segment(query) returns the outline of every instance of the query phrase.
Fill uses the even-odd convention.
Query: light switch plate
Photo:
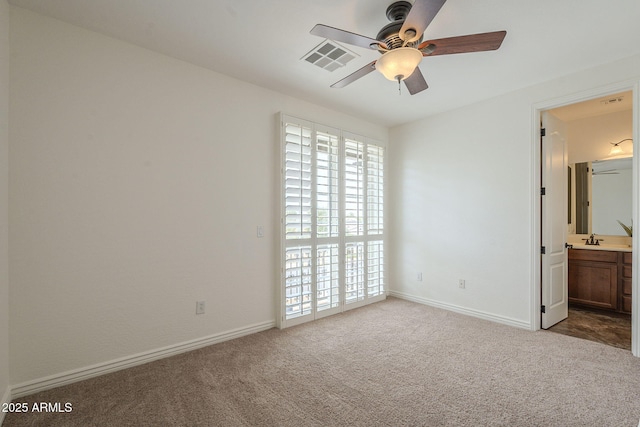
[[[206,313],[205,312],[205,301],[197,301],[196,304],[196,313],[197,315]]]

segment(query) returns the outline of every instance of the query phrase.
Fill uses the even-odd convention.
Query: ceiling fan
[[[318,24],[311,30],[311,34],[336,41],[379,51],[382,56],[332,85],[333,88],[341,88],[377,69],[388,79],[399,83],[403,80],[411,96],[429,88],[418,66],[423,57],[430,56],[495,50],[499,48],[506,35],[506,31],[500,31],[468,35],[423,41],[423,33],[447,0],[415,0],[413,5],[407,1],[396,1],[387,8],[386,15],[391,22],[379,31],[375,39],[329,26]]]

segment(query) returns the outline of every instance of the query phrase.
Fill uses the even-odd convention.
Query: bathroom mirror
[[[591,162],[577,163],[571,166],[573,183],[570,187],[571,212],[576,212],[570,216],[575,225],[575,234],[589,234],[614,235],[627,236],[626,232],[618,222],[618,220],[627,225],[631,225],[632,211],[632,157],[618,159],[598,160]]]

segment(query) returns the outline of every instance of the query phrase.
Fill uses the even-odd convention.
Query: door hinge
[[[546,136],[546,128],[541,128],[541,135],[542,137]]]
[[[542,196],[546,195],[546,189],[547,188],[543,187],[541,189],[541,194]]]
[[[546,248],[547,247],[543,246],[541,248],[541,254],[546,254]]]
[[[541,306],[541,311],[542,313],[546,313],[546,306],[544,305]]]

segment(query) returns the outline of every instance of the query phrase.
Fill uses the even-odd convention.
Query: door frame
[[[633,113],[633,129],[632,133],[634,154],[632,175],[633,179],[632,212],[633,223],[640,224],[640,198],[638,194],[640,190],[640,132],[639,128],[640,102],[640,89],[638,80],[630,80],[600,87],[536,103],[532,106],[531,143],[532,213],[531,241],[533,242],[531,271],[532,275],[530,322],[532,329],[536,331],[541,329],[541,250],[541,230],[542,218],[540,193],[542,168],[540,127],[542,111],[601,97],[620,92],[627,91],[632,91]],[[632,253],[632,297],[631,332],[632,340],[631,351],[634,356],[640,357],[640,289],[639,284],[640,268],[638,252],[635,248],[640,248],[640,238],[637,233],[632,236],[632,245],[634,249]]]

